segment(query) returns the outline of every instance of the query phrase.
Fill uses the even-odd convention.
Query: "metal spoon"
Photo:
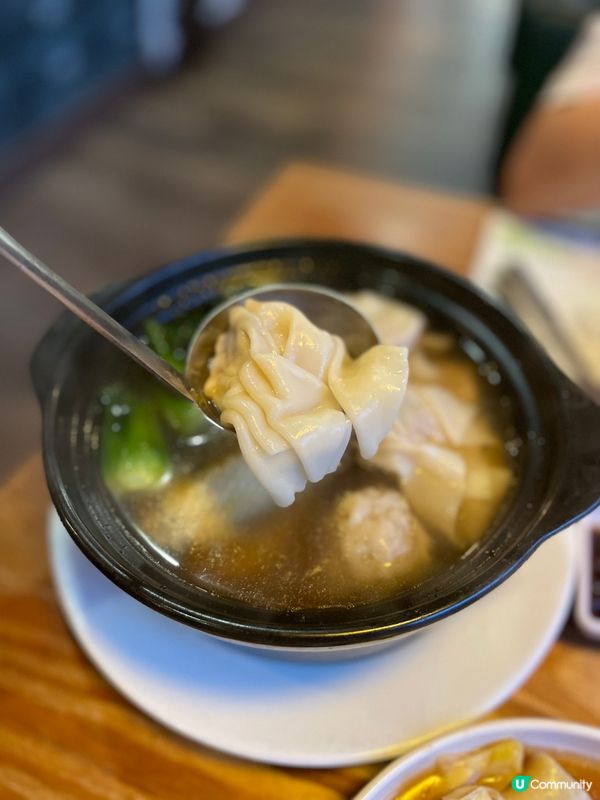
[[[362,314],[339,293],[327,288],[304,284],[288,283],[265,286],[236,296],[213,309],[203,320],[194,334],[188,347],[185,370],[186,378],[191,386],[196,387],[196,401],[206,416],[221,427],[219,410],[199,389],[203,387],[208,377],[210,359],[213,354],[218,336],[227,330],[229,323],[229,313],[232,307],[243,304],[249,298],[263,302],[272,301],[288,303],[299,309],[314,325],[340,337],[344,340],[350,356],[356,357],[379,342],[372,327]]]
[[[525,270],[517,264],[511,264],[504,268],[498,275],[495,288],[506,304],[530,327],[538,320],[542,327],[540,333],[546,337],[540,341],[545,345],[553,345],[561,351],[565,365],[572,371],[574,379],[581,387],[596,403],[600,403],[600,384],[594,380],[580,354],[554,313],[545,298],[538,290]],[[549,335],[551,342],[545,341]],[[533,328],[534,336],[537,329]]]
[[[189,346],[184,376],[87,297],[77,290],[38,259],[0,227],[0,254],[19,268],[30,278],[55,297],[78,317],[159,379],[191,401],[197,404],[211,422],[223,429],[219,420],[220,412],[205,396],[202,390],[208,373],[208,362],[213,353],[217,336],[227,328],[229,309],[250,297],[263,301],[276,300],[289,303],[300,309],[314,324],[342,337],[345,341],[350,355],[355,357],[378,342],[373,329],[363,316],[339,294],[329,289],[298,284],[273,285],[233,297],[213,310],[199,326]]]
[[[191,387],[181,374],[103,310],[53,271],[31,253],[0,227],[0,253],[24,272],[30,278],[55,297],[82,320],[161,380],[191,401],[196,402],[195,395]]]

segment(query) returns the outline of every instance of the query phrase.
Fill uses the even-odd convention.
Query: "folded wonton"
[[[407,351],[404,347],[377,345],[351,361],[341,339],[317,328],[297,309],[285,303],[271,302],[262,303],[249,299],[241,306],[233,307],[229,317],[229,330],[218,338],[204,391],[221,411],[221,421],[235,428],[243,458],[279,506],[291,505],[296,493],[304,488],[307,481],[316,482],[337,469],[354,428],[362,458],[371,458],[395,421],[403,398],[408,376]]]

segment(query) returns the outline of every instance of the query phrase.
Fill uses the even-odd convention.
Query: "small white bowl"
[[[514,738],[526,745],[551,749],[555,751],[571,753],[597,760],[600,753],[600,728],[540,718],[508,718],[496,720],[465,728],[451,734],[433,740],[393,762],[355,796],[355,800],[394,800],[401,788],[434,766],[438,757],[442,755],[467,752],[501,739]]]

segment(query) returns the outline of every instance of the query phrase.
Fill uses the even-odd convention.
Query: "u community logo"
[[[531,776],[521,775],[516,775],[512,780],[512,787],[514,791],[520,792],[525,791],[529,786],[531,780]]]
[[[583,790],[589,794],[592,787],[592,782],[587,780],[542,780],[524,775],[517,775],[512,780],[511,784],[514,791],[518,792],[522,792],[530,788],[533,790],[539,789],[548,791],[549,790],[555,793],[560,790]]]

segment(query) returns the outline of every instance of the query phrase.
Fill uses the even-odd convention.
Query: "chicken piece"
[[[406,500],[397,490],[377,487],[368,488],[346,492],[338,502],[334,517],[342,555],[354,575],[361,580],[377,580],[402,576],[412,577],[418,575],[429,565],[431,545],[428,535],[412,513]]]
[[[412,348],[420,338],[425,328],[427,321],[425,315],[414,307],[400,301],[386,297],[371,291],[365,290],[349,295],[349,300],[365,317],[371,324],[383,344],[401,346]]]

